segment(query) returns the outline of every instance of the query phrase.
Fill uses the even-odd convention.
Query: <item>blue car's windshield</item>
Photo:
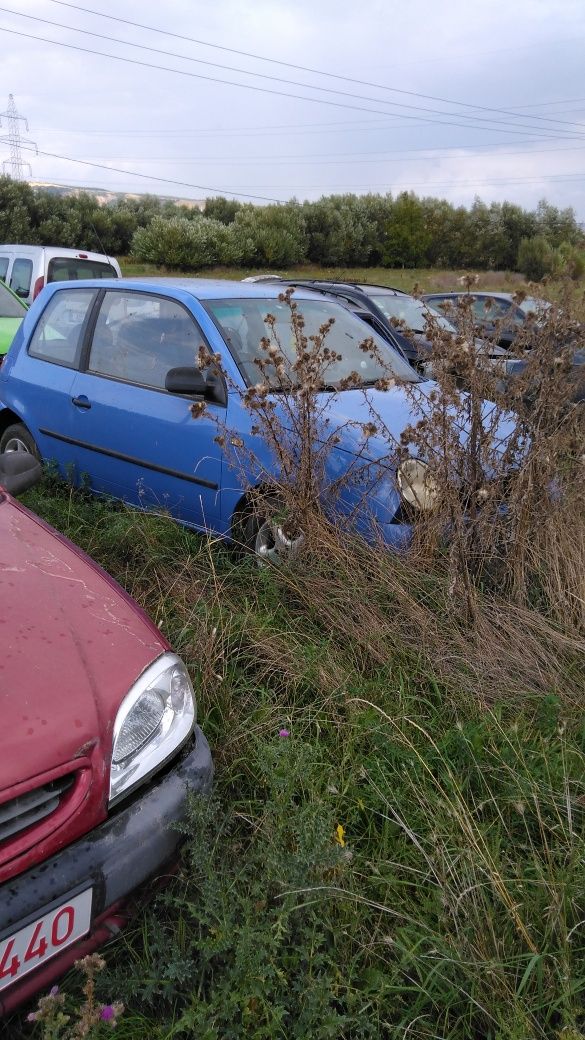
[[[335,321],[325,337],[324,346],[342,356],[340,360],[326,362],[323,369],[324,382],[328,386],[336,386],[353,372],[357,372],[364,383],[371,383],[389,375],[406,382],[417,382],[420,378],[406,361],[362,321],[337,304],[328,300],[295,298],[297,307],[304,320],[304,336],[311,337],[319,335],[321,327],[331,319]],[[254,385],[259,379],[259,369],[254,359],[266,361],[267,355],[260,345],[262,339],[266,338],[275,343],[292,366],[296,358],[296,343],[291,321],[291,311],[286,302],[273,298],[206,300],[205,306],[219,327],[247,382]],[[377,351],[384,360],[382,364],[359,346],[369,339],[373,340]],[[268,314],[274,317],[274,328],[266,321]],[[279,385],[275,372],[274,385]]]

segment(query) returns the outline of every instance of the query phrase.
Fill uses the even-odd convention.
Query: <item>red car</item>
[[[195,722],[195,701],[187,670],[151,621],[113,579],[72,544],[12,498],[3,488],[18,493],[37,480],[41,470],[33,457],[16,453],[0,458],[0,586],[3,605],[0,618],[0,1013],[9,1011],[47,987],[77,959],[106,941],[123,923],[125,901],[142,883],[158,874],[173,859],[181,839],[173,823],[184,818],[188,791],[209,792],[213,769],[209,746]]]

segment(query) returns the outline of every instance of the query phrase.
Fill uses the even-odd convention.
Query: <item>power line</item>
[[[374,109],[324,98],[315,98],[251,84],[243,83],[160,65],[96,50],[11,29],[4,27],[0,27],[1,32],[89,54],[105,57],[118,62],[155,70],[168,72],[185,77],[198,79],[262,93],[340,108],[366,112],[377,115],[389,115],[387,110]],[[541,127],[485,119],[477,117],[479,121],[495,124],[487,127],[445,120],[440,120],[400,113],[401,118],[443,126],[456,126],[460,128],[477,130],[496,129],[502,133],[517,134],[518,130],[541,130]],[[385,104],[416,109],[425,112],[434,112],[439,115],[450,115],[447,113],[401,103],[383,101],[374,99],[374,103],[381,105]],[[550,136],[546,139],[557,140],[562,132],[560,128],[547,128]],[[582,139],[584,135],[573,133],[561,139]],[[457,118],[471,119],[472,117],[458,114]],[[306,89],[315,89],[308,85]],[[506,131],[505,126],[512,127]]]
[[[430,189],[451,187],[479,189],[484,186],[491,186],[524,183],[541,183],[545,181],[564,183],[582,179],[580,174],[561,174],[541,177],[533,176],[482,179],[459,181],[450,180],[413,182],[404,180],[396,181],[388,180],[380,183],[327,185],[273,185],[263,185],[265,189],[291,191],[297,193],[312,190],[326,192],[331,195],[344,192],[350,189],[357,189],[371,193],[373,188],[381,188],[386,192],[410,190],[416,188]],[[76,182],[76,186],[85,187],[88,191],[109,192],[115,190],[103,185],[97,189],[95,185],[86,186],[84,182]],[[228,187],[221,189],[221,194],[239,194]],[[62,184],[57,180],[52,180],[46,184]],[[119,194],[133,194],[120,188]],[[158,180],[158,178],[145,176],[147,180]],[[284,200],[269,199],[275,204]],[[185,186],[184,182],[170,182]],[[127,171],[123,171],[132,176],[137,175]],[[42,185],[32,185],[42,190]],[[65,186],[72,186],[69,181]]]
[[[532,177],[526,176],[512,178],[482,179],[471,181],[454,181],[452,177],[449,181],[435,182],[397,182],[393,184],[386,182],[380,185],[340,185],[336,186],[326,185],[271,185],[262,187],[296,191],[321,190],[333,193],[351,188],[370,190],[375,187],[383,187],[387,191],[397,188],[413,188],[417,187],[428,188],[451,186],[459,187],[534,182],[583,180],[582,174],[561,174]],[[138,172],[39,150],[39,155],[79,164],[146,180],[192,188],[208,193],[237,195],[241,197],[276,203],[282,201],[275,198],[249,194],[229,188],[215,188]]]
[[[309,165],[341,165],[421,161],[434,162],[438,160],[458,158],[467,159],[479,158],[486,159],[485,154],[459,148],[452,149],[459,154],[453,155],[446,151],[426,149],[415,149],[394,153],[381,152],[359,153],[347,153],[330,153],[326,155],[280,155],[276,157],[267,157],[264,153],[256,159],[235,160],[230,156],[199,156],[186,157],[182,155],[177,157],[161,156],[96,156],[92,157],[102,160],[132,162],[156,162],[174,165],[220,163],[227,166],[265,166],[292,165],[298,166]],[[563,148],[535,149],[519,151],[493,153],[495,158],[543,155],[555,155],[559,153],[585,150],[585,145]],[[423,155],[412,154],[421,151],[430,152],[433,154]],[[336,154],[340,158],[333,158]]]
[[[385,195],[419,188],[419,198],[431,191],[442,191],[450,188],[471,189],[476,193],[486,187],[497,187],[503,185],[516,184],[520,182],[528,184],[542,184],[542,178],[520,178],[515,180],[511,179],[494,179],[478,181],[455,181],[451,179],[447,181],[419,182],[387,181],[379,183],[330,185],[272,185],[264,186],[266,190],[291,191],[295,197],[303,199],[304,192],[317,191],[323,196],[332,196],[358,190],[367,194]],[[140,197],[140,193],[130,191],[121,183],[98,186],[82,181],[62,181],[54,179],[41,183],[35,183],[31,185],[35,190],[46,191],[53,185],[61,187],[70,188],[96,195],[101,193],[122,196],[136,196]],[[182,202],[177,196],[158,196],[163,201]],[[220,193],[225,196],[236,195],[236,191],[226,187]],[[202,200],[185,197],[185,202],[198,202]],[[553,179],[562,183],[571,178],[560,177]],[[271,200],[283,204],[286,200]]]
[[[372,193],[372,189],[382,189],[386,192],[391,192],[395,190],[406,191],[417,188],[424,189],[454,188],[458,189],[468,187],[473,188],[478,191],[485,186],[534,183],[539,184],[552,182],[567,183],[584,180],[581,174],[560,175],[529,176],[513,178],[480,179],[463,181],[455,180],[452,176],[449,180],[439,181],[423,181],[419,182],[386,180],[386,182],[362,184],[348,183],[333,185],[301,185],[297,182],[293,185],[254,185],[268,190],[292,191],[296,196],[310,190],[325,192],[329,194],[345,193],[351,190],[358,190],[368,193]],[[231,193],[231,189],[227,188],[225,192]]]
[[[200,185],[180,180],[160,177],[155,174],[148,174],[91,161],[44,151],[37,151],[39,155],[107,171],[119,173],[127,177],[133,177],[148,181],[195,189],[209,194],[234,195],[243,198],[267,202],[278,203],[279,199],[256,194],[251,194],[226,187],[220,188]],[[536,177],[525,177],[465,182],[452,180],[445,182],[401,182],[393,186],[406,188],[421,187],[430,188],[457,185],[457,187],[526,182],[559,181],[582,180],[582,174],[568,174],[564,175],[548,175]],[[381,185],[370,184],[366,185],[325,186],[303,185],[297,184],[293,186],[273,185],[267,187],[279,190],[290,190],[296,192],[310,190],[337,191],[352,188],[370,190],[375,187],[384,187],[389,190],[387,182]],[[263,186],[265,191],[267,186]]]
[[[85,137],[134,137],[137,141],[152,139],[165,139],[192,137],[199,139],[205,134],[208,138],[223,137],[241,137],[248,138],[268,136],[272,138],[276,136],[303,136],[313,134],[339,133],[344,124],[340,123],[306,124],[320,129],[301,129],[302,124],[281,125],[270,128],[261,128],[257,130],[249,128],[239,129],[196,128],[162,129],[156,131],[108,130],[80,130],[37,127],[36,132]],[[357,125],[360,121],[350,122],[351,133],[371,133],[375,130],[377,138],[383,131],[392,130],[398,125],[403,129],[419,129],[426,124],[422,122],[416,125],[395,123],[381,125],[376,122],[375,127]],[[583,138],[563,135],[558,137],[536,136],[516,137],[515,144],[531,144],[546,141],[562,142],[568,140],[579,140]],[[474,143],[474,148],[493,148],[510,142],[501,140]],[[460,144],[446,147],[466,149],[469,144]],[[294,133],[298,128],[299,134]]]
[[[35,16],[21,13],[1,6],[0,11],[59,28],[76,32],[91,37],[153,53],[208,66],[289,85],[310,89],[377,104],[386,104],[396,108],[406,108],[436,115],[453,115],[455,114],[417,105],[409,105],[402,102],[385,101],[375,98],[298,81],[256,72],[208,61],[190,56],[117,38]],[[457,113],[457,118],[501,125],[518,126],[505,120],[489,119],[480,116]],[[557,123],[585,131],[585,125],[539,116],[528,116],[533,120]],[[446,101],[446,103],[471,108],[475,111],[480,110],[490,112],[494,110],[480,106],[474,106],[459,102]],[[557,126],[546,128],[555,135],[561,131]],[[526,118],[515,113],[507,113],[519,118]],[[538,129],[529,125],[528,129]],[[380,87],[377,89],[394,89]]]
[[[198,137],[203,134],[209,134],[213,136],[225,134],[270,133],[277,131],[290,132],[296,130],[307,130],[318,132],[329,130],[333,132],[344,131],[349,127],[352,131],[356,128],[370,132],[374,127],[377,131],[388,128],[401,127],[407,125],[397,120],[381,127],[378,120],[357,119],[359,120],[328,121],[288,124],[273,124],[249,127],[195,127],[191,126],[172,129],[161,128],[154,131],[150,129],[130,129],[114,130],[109,128],[102,130],[87,129],[78,130],[69,128],[37,127],[37,131],[75,135],[111,136],[115,135],[157,137],[164,135],[178,136],[191,135]]]
[[[521,109],[547,107],[562,104],[560,105],[585,102],[585,98],[581,97],[580,98],[562,99],[554,101],[532,103],[523,105],[517,105],[514,107],[521,108]]]
[[[161,177],[154,175],[140,173],[85,160],[38,150],[38,155],[75,163],[139,178],[178,186],[191,188],[208,193],[221,195],[226,193],[227,189],[199,185],[188,182]],[[275,203],[281,201],[277,199],[253,194],[247,194],[229,189],[229,194],[236,195],[243,198]]]
[[[378,133],[382,130],[407,127],[412,128],[410,123],[403,123],[400,118],[381,126],[378,120],[366,119],[285,124],[281,123],[261,126],[214,127],[180,127],[172,129],[160,128],[156,130],[128,128],[117,130],[108,128],[101,130],[46,127],[37,127],[38,132],[63,134],[77,136],[106,136],[145,137],[178,136],[183,137],[187,135],[200,137],[201,135],[220,136],[231,134],[257,136],[263,134],[273,134],[281,132],[288,134],[298,131],[305,133],[333,133],[345,131],[371,133],[373,129]],[[548,138],[527,138],[527,142],[538,141]],[[475,147],[491,147],[489,143]],[[535,132],[541,128],[534,127]],[[574,111],[585,111],[583,108]]]
[[[64,7],[126,25],[187,42],[243,56],[316,75],[324,76],[357,85],[370,87],[404,95],[468,108],[474,110],[510,115],[517,117],[518,113],[504,109],[495,108],[463,102],[379,84],[292,63],[217,44],[175,33],[158,27],[146,25],[67,2],[67,0],[49,0]],[[536,116],[532,118],[552,122],[560,122],[557,120]]]

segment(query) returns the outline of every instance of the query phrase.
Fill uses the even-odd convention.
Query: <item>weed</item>
[[[27,1023],[34,1023],[42,1040],[97,1040],[105,1035],[104,1029],[108,1028],[108,1032],[115,1026],[124,1009],[120,1002],[101,1004],[96,999],[95,989],[96,977],[105,967],[105,961],[98,954],[91,954],[75,962],[75,967],[85,979],[83,986],[83,995],[85,999],[79,1004],[67,999],[65,994],[55,985],[48,994],[40,998],[36,1010],[27,1015]]]

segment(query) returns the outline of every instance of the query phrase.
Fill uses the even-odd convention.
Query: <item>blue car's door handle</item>
[[[72,403],[77,407],[83,409],[91,409],[91,403],[85,394],[80,396],[72,398]]]

